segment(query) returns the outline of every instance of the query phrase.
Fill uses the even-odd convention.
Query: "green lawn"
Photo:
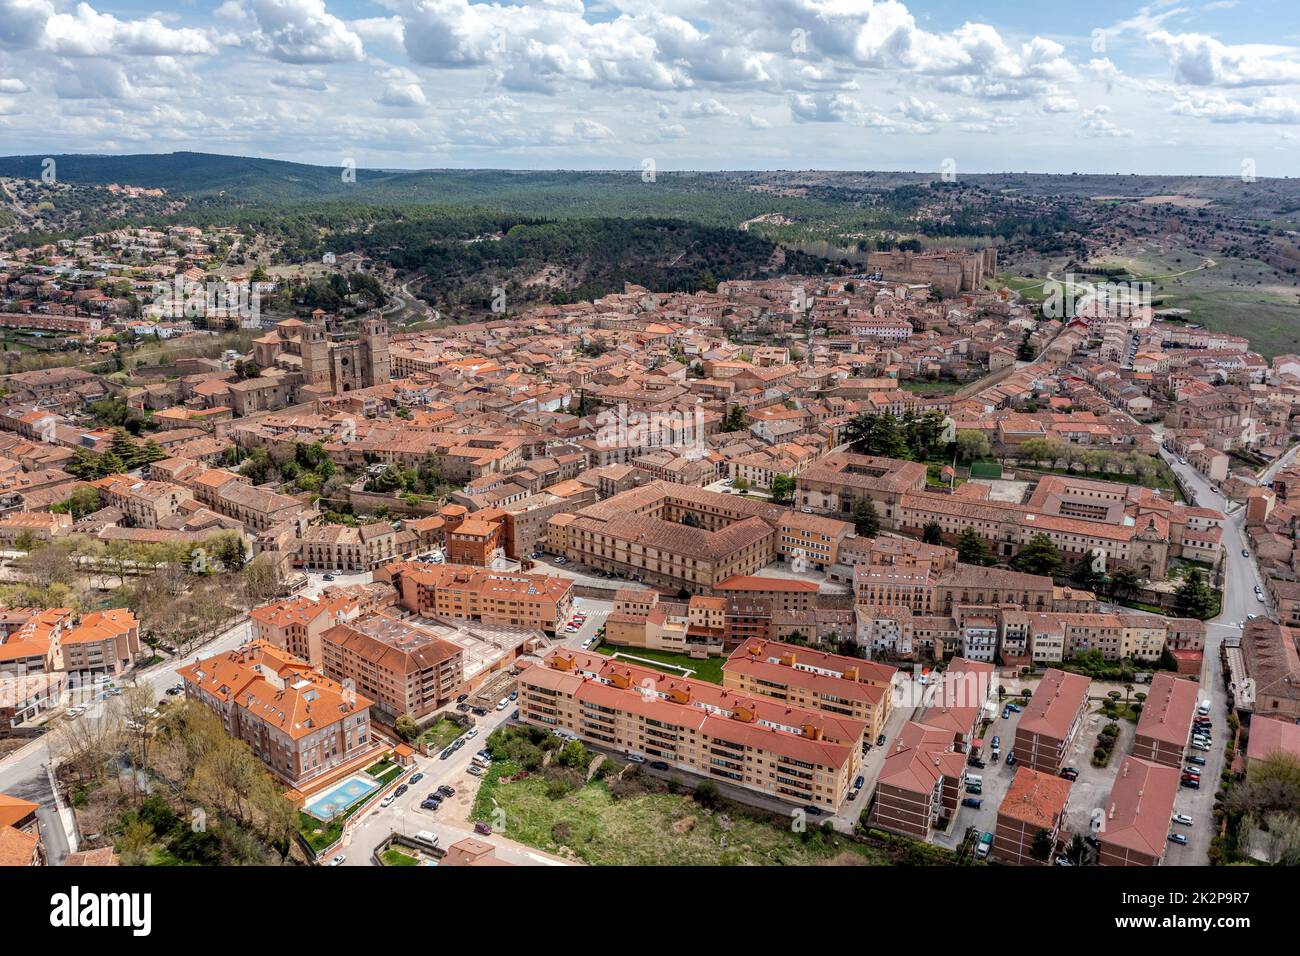
[[[949,380],[927,381],[921,380],[901,381],[898,386],[906,391],[924,396],[935,396],[951,394],[960,390],[967,384]]]
[[[455,722],[444,717],[432,725],[422,733],[420,740],[428,745],[431,749],[442,750],[464,733],[465,729]]]
[[[419,862],[416,858],[395,848],[391,847],[385,850],[381,856],[383,863],[387,866],[418,866]]]
[[[475,806],[475,819],[492,820],[493,796],[504,813],[507,837],[562,856],[567,850],[587,864],[620,866],[731,865],[888,865],[886,852],[837,834],[825,835],[811,826],[808,834],[795,833],[777,821],[750,815],[744,808],[729,806],[721,813],[711,814],[688,795],[655,790],[638,791],[616,800],[600,779],[557,799],[548,796],[546,775],[540,772],[504,785],[491,776]]]
[[[618,653],[625,657],[633,657],[641,659],[629,663],[642,663],[651,662],[648,666],[658,664],[670,666],[661,668],[668,672],[680,675],[679,671],[672,670],[672,665],[691,669],[695,672],[689,676],[693,678],[718,684],[723,683],[722,668],[725,657],[712,657],[705,659],[696,659],[683,654],[631,647],[623,647],[604,643],[594,649],[599,653],[611,656]]]

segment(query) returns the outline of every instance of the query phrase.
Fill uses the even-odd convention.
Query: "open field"
[[[617,653],[625,657],[640,658],[636,663],[650,662],[650,666],[657,664],[667,665],[660,669],[679,675],[683,673],[679,668],[686,668],[695,672],[688,676],[718,684],[722,684],[722,665],[725,658],[713,657],[706,659],[693,658],[683,654],[606,644],[602,644],[592,650],[611,656]]]
[[[653,782],[615,799],[605,781],[595,780],[556,799],[547,776],[540,772],[505,783],[486,784],[507,821],[505,832],[510,838],[548,852],[571,856],[591,865],[654,866],[689,865],[884,865],[890,861],[882,851],[838,835],[825,835],[810,824],[808,833],[797,833],[745,808],[729,806],[715,812],[701,806],[687,793],[672,793]]]

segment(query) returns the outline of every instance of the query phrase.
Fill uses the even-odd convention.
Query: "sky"
[[[1292,0],[1231,0],[1063,3],[1058,0],[609,0],[179,0],[168,10],[142,0],[0,0],[0,154],[212,152],[381,168],[680,169],[892,169],[960,173],[1013,171],[1281,176],[1300,175],[1300,4]]]

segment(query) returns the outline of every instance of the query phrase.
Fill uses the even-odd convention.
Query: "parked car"
[[[407,784],[403,783],[398,785],[394,791],[395,795],[399,797],[407,792],[409,788]]]
[[[381,807],[384,808],[390,807],[396,799],[396,793],[391,793],[385,796],[381,802]]]
[[[1197,755],[1191,755],[1186,758],[1189,763],[1201,766],[1205,766],[1206,762],[1205,758]]]
[[[1072,782],[1077,780],[1078,776],[1078,771],[1073,768],[1065,768],[1060,771],[1059,776]]]
[[[1184,813],[1175,813],[1172,818],[1173,822],[1182,825],[1191,827],[1194,823],[1193,818],[1189,815]]]
[[[1009,752],[1005,762],[1007,766],[1015,766],[1016,760],[1014,752]]]
[[[416,772],[408,779],[408,784],[413,785],[419,782],[424,778],[424,774],[421,772]]]
[[[331,858],[328,863],[329,867],[338,866],[344,863],[346,859],[345,855],[340,853]]]
[[[1193,789],[1199,789],[1200,785],[1198,780],[1196,778],[1188,777],[1184,777],[1181,781],[1181,785],[1186,788]]]
[[[327,573],[323,576],[323,580],[328,581],[334,581],[335,577],[332,573]]]
[[[445,785],[440,785],[437,789],[437,793],[444,798],[449,797],[454,795],[456,791],[451,786]]]
[[[467,772],[474,776],[481,776],[483,772],[482,768],[476,765],[472,765],[467,768]]]
[[[1249,549],[1243,548],[1241,553],[1243,557],[1247,557],[1247,559],[1250,555]]]
[[[668,763],[663,761],[653,761],[649,763],[650,768],[660,771],[667,771],[671,768]]]
[[[984,769],[986,766],[985,762],[973,754],[969,757],[967,762],[969,766],[979,769]]]
[[[996,750],[1000,747],[1000,735],[994,735],[991,740],[991,747]]]
[[[982,799],[971,797],[967,797],[962,800],[962,806],[977,810],[981,809],[982,805]]]
[[[803,808],[808,816],[821,816],[824,812],[822,808],[815,805],[808,805]]]
[[[1022,707],[1019,705],[1014,703],[1010,703],[1005,706],[1014,713],[1018,713],[1022,711]]]
[[[1004,707],[1001,713],[1001,716],[1004,720],[1009,718],[1011,713],[1010,709],[1008,707]]]
[[[456,700],[457,704],[465,701],[468,700],[468,694],[461,694],[457,696]]]
[[[420,808],[432,811],[436,811],[440,807],[441,801],[432,799],[426,799],[420,803]]]
[[[632,763],[641,764],[646,762],[646,758],[642,755],[634,753],[628,753],[627,756],[628,761]]]
[[[877,735],[876,742],[876,746],[884,746],[886,739],[885,734],[882,733]]]
[[[1177,833],[1170,833],[1168,836],[1168,840],[1185,846],[1188,842],[1186,835]]]
[[[454,753],[454,748],[448,747],[442,751],[440,755],[440,759],[445,760],[450,758]]]

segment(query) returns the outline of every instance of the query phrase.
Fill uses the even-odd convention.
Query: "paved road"
[[[1174,456],[1162,450],[1162,455],[1170,466],[1196,494],[1201,505],[1222,509],[1227,515],[1224,531],[1225,571],[1221,614],[1207,623],[1204,664],[1201,678],[1202,694],[1212,699],[1213,745],[1210,751],[1200,755],[1206,758],[1201,790],[1181,788],[1175,806],[1177,812],[1189,813],[1195,821],[1192,827],[1171,826],[1171,832],[1181,832],[1189,838],[1188,845],[1169,844],[1165,862],[1174,865],[1204,865],[1213,831],[1213,798],[1225,761],[1227,697],[1224,685],[1220,648],[1227,637],[1240,635],[1242,625],[1250,614],[1271,614],[1273,610],[1266,599],[1261,601],[1253,589],[1263,581],[1253,557],[1243,554],[1250,544],[1244,530],[1245,508],[1228,504],[1223,496],[1190,467],[1180,464]],[[1283,467],[1293,461],[1300,446],[1295,446],[1263,472],[1260,480],[1267,482]]]

